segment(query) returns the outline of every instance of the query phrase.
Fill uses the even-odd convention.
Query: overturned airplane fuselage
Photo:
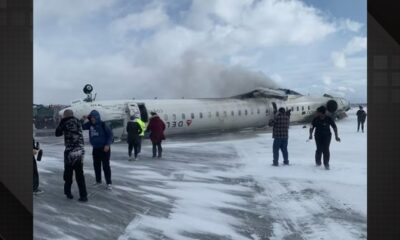
[[[350,105],[348,101],[343,98],[337,98],[327,95],[320,97],[315,97],[305,96],[291,90],[285,89],[279,89],[259,88],[251,92],[228,98],[183,99],[126,100],[108,101],[91,101],[91,98],[75,102],[70,107],[78,118],[88,114],[92,110],[97,110],[101,115],[103,120],[110,125],[116,138],[124,138],[126,135],[126,125],[131,115],[137,115],[145,122],[149,122],[149,112],[156,112],[166,124],[166,135],[201,133],[220,131],[238,130],[249,128],[261,128],[267,126],[269,120],[273,118],[274,112],[281,107],[291,111],[291,123],[310,121],[314,115],[317,108],[323,105],[327,107],[329,114],[334,115],[335,118],[341,118],[345,116],[345,112],[350,109]]]

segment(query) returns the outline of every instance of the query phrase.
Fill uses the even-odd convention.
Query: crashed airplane
[[[345,98],[335,97],[326,94],[321,97],[316,97],[306,96],[288,89],[281,89],[259,88],[253,91],[243,94],[226,98],[173,99],[131,100],[95,101],[95,97],[92,97],[93,88],[90,84],[86,84],[83,90],[88,97],[82,100],[74,101],[68,109],[73,110],[76,117],[80,118],[88,113],[92,110],[96,110],[101,114],[102,118],[112,129],[116,139],[122,139],[126,137],[126,125],[131,115],[135,115],[141,118],[144,122],[148,123],[150,112],[156,112],[166,124],[166,134],[171,135],[203,133],[238,130],[253,128],[262,128],[268,125],[269,120],[273,118],[275,112],[281,107],[291,111],[291,123],[302,123],[309,122],[315,114],[317,108],[321,106],[326,106],[329,114],[336,118],[342,118],[346,116],[346,111],[350,110],[350,104]],[[61,115],[65,109],[60,111]]]

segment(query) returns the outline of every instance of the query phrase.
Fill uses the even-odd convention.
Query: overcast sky
[[[35,0],[34,13],[34,102],[46,104],[53,103],[68,104],[72,101],[83,97],[82,88],[87,83],[91,83],[98,95],[97,100],[189,97],[226,97],[250,90],[258,86],[290,88],[304,94],[319,95],[326,93],[343,96],[354,102],[366,102],[366,0],[303,0],[165,0]]]

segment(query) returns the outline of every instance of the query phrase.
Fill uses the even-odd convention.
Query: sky
[[[333,0],[329,1],[309,0],[156,0],[35,0],[34,11],[34,104],[69,104],[74,100],[84,98],[83,86],[88,83],[93,84],[98,100],[171,98],[226,97],[250,91],[258,87],[274,87],[289,88],[306,95],[321,95],[328,93],[337,96],[342,96],[355,103],[366,102],[366,0]]]

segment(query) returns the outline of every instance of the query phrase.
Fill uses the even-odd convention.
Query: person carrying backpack
[[[107,189],[112,190],[111,172],[110,163],[111,149],[111,145],[113,141],[113,135],[112,131],[101,119],[100,113],[96,110],[92,110],[88,116],[83,116],[82,121],[83,119],[82,130],[89,130],[89,136],[90,142],[93,148],[92,153],[93,159],[93,163],[96,179],[94,185],[98,185],[102,183],[101,169],[103,166],[104,175],[107,185]]]

